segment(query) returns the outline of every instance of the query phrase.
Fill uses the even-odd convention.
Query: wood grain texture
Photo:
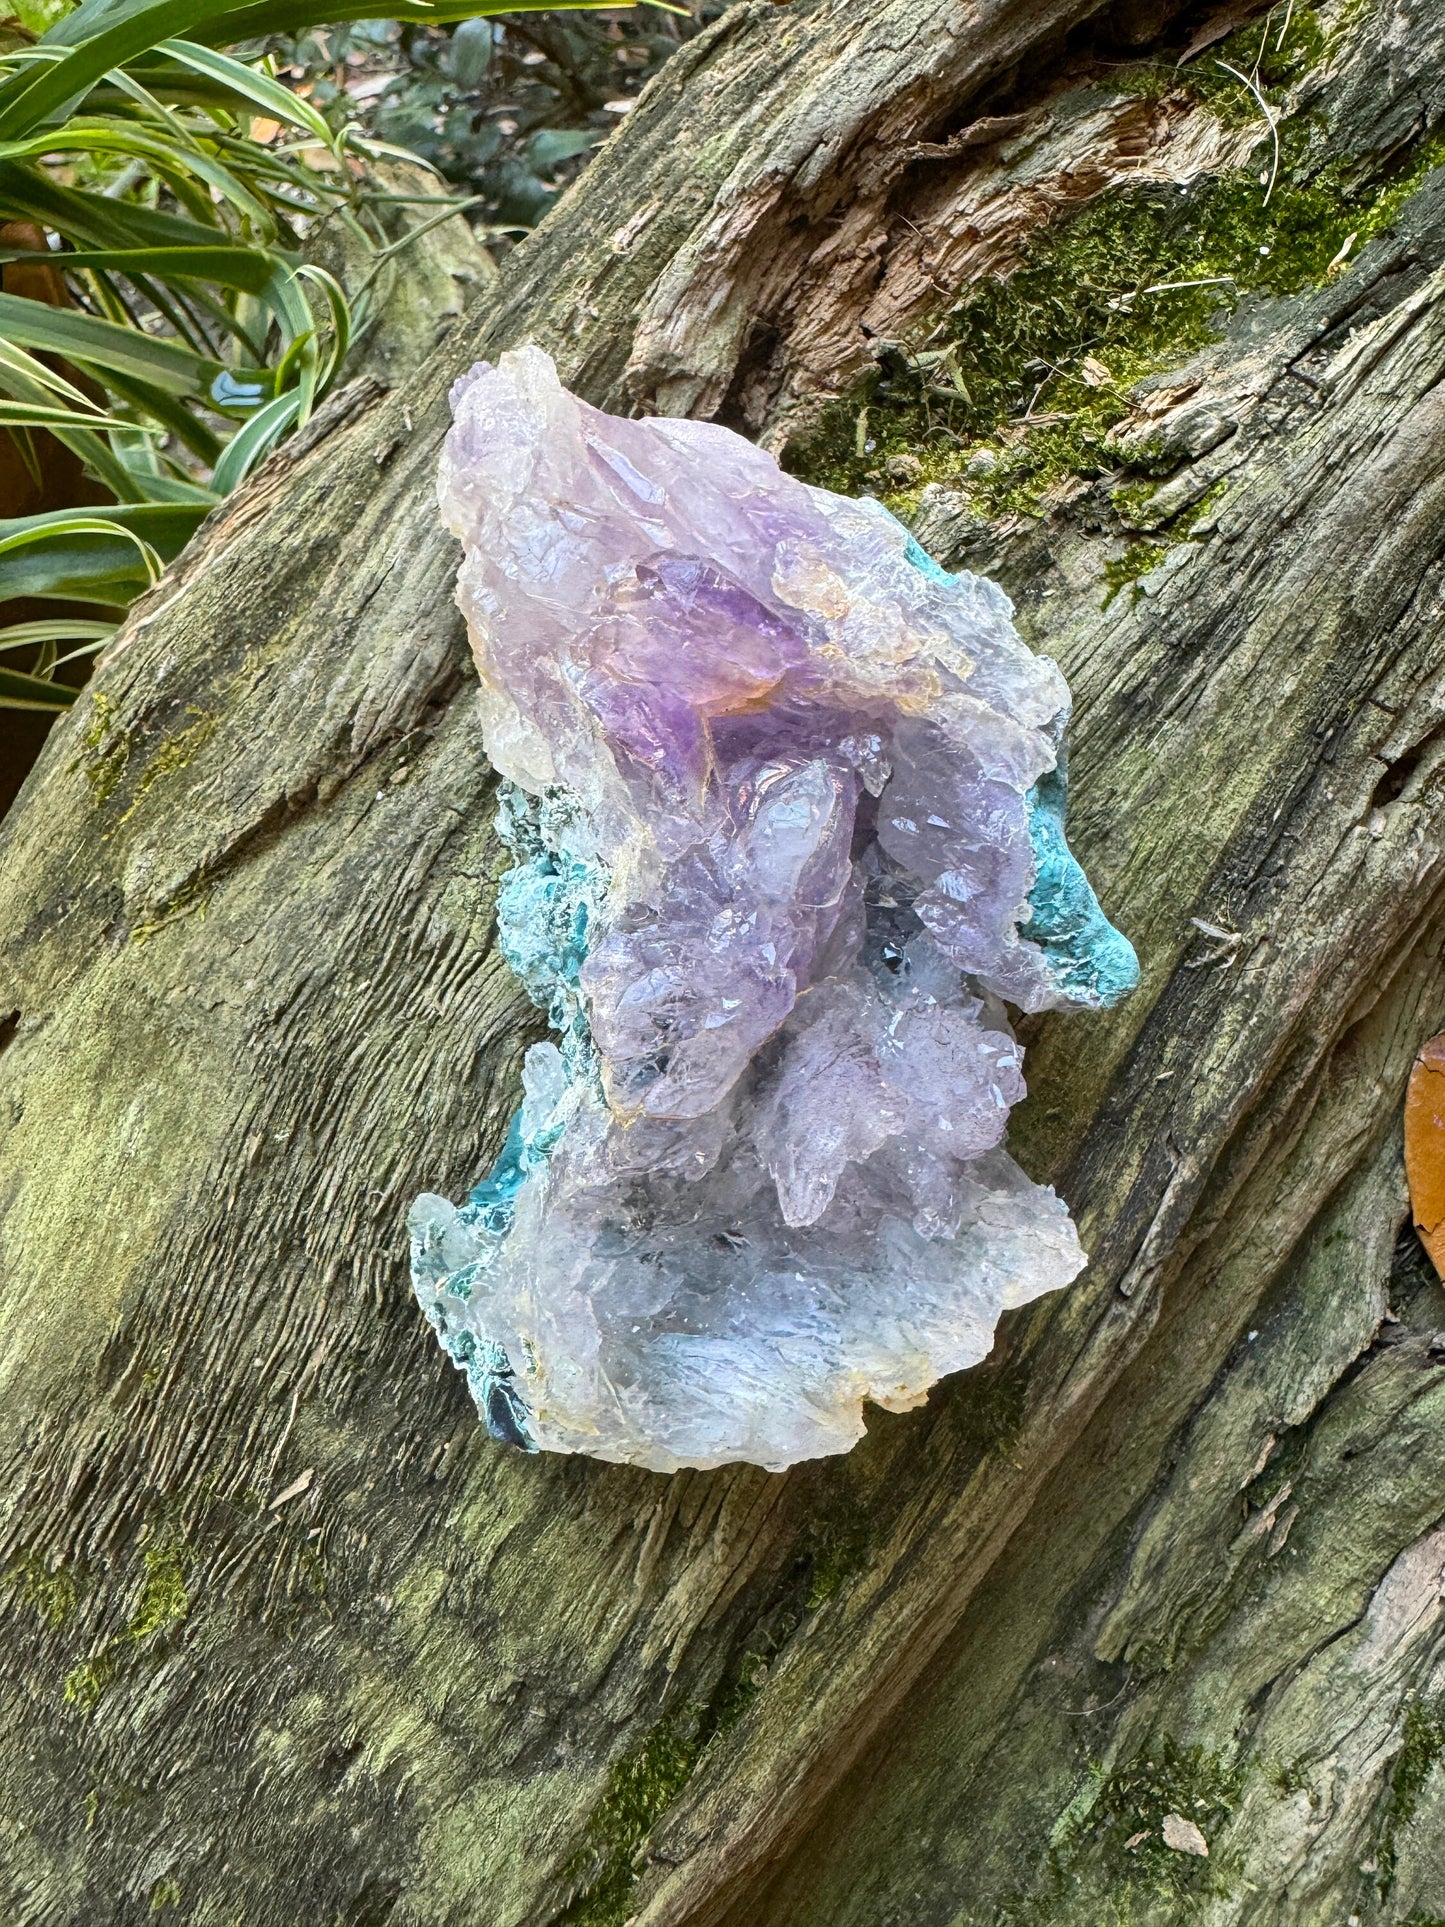
[[[1389,1803],[1412,1709],[1432,1707],[1445,1490],[1428,1285],[1391,1257],[1404,1208],[1395,1120],[1418,1039],[1444,1025],[1441,783],[1445,757],[1445,183],[1437,172],[1350,270],[1298,299],[1243,307],[1223,341],[1137,399],[1138,428],[1211,511],[1133,592],[1105,600],[1106,535],[1083,498],[1040,522],[987,532],[991,560],[1074,686],[1077,845],[1146,966],[1141,993],[1111,1017],[1034,1026],[1019,1153],[1073,1203],[1094,1262],[1077,1288],[1011,1319],[995,1356],[835,1464],[664,1477],[495,1449],[411,1303],[401,1220],[418,1189],[460,1193],[496,1148],[538,1020],[494,951],[491,893],[502,864],[432,481],[451,379],[475,357],[536,338],[591,400],[745,417],[765,436],[827,385],[826,323],[862,286],[834,239],[859,208],[906,216],[914,189],[897,160],[996,111],[1058,113],[1088,56],[1068,4],[747,0],[680,52],[509,272],[493,306],[395,393],[363,380],[218,514],[129,624],[0,833],[0,1156],[1,1911],[25,1921],[602,1923],[843,1923],[1175,1919],[1091,1809],[1048,1848],[1094,1766],[1103,1786],[1154,1741],[1246,1762],[1210,1873],[1233,1866],[1234,1919],[1311,1925],[1347,1901],[1394,1921],[1445,1903],[1432,1867],[1429,1765],[1409,1811]],[[1405,151],[1445,115],[1439,20],[1415,0],[1357,10],[1332,59],[1332,110],[1376,156]],[[1170,113],[1138,134],[1204,170],[1232,163],[1231,140]],[[943,208],[996,204],[1000,150],[959,142]],[[931,495],[919,528],[947,563],[981,541]],[[1099,111],[1089,135],[1101,190],[1117,177],[1120,114]],[[941,294],[982,268],[959,247]],[[1357,1868],[1388,1847],[1392,1885]]]

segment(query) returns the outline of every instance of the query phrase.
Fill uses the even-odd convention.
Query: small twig
[[[1350,253],[1358,237],[1357,232],[1351,232],[1326,268],[1326,278],[1331,277],[1344,268]]]
[[[1257,103],[1271,134],[1273,145],[1273,159],[1268,183],[1263,204],[1268,205],[1276,183],[1280,160],[1280,146],[1277,123],[1272,109],[1253,79],[1245,75],[1225,61],[1216,59],[1216,64],[1247,88]]]
[[[1063,1709],[1066,1717],[1090,1717],[1107,1710],[1118,1704],[1128,1690],[1127,1680],[1112,1699],[1097,1706],[1074,1709]]]
[[[917,238],[920,244],[919,253],[919,265],[937,292],[951,300],[955,291],[948,288],[936,279],[932,265],[925,253],[926,239],[921,230],[906,216],[899,216],[904,226],[908,227]]]
[[[1141,292],[1145,295],[1152,295],[1161,292],[1215,285],[1233,284],[1234,276],[1222,275],[1161,283],[1144,288]]]

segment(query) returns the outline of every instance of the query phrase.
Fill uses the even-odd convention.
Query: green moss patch
[[[119,1665],[138,1647],[165,1633],[185,1619],[191,1609],[188,1583],[195,1559],[181,1534],[167,1527],[145,1551],[143,1558],[143,1576],[137,1600],[123,1631],[108,1638],[92,1656],[78,1665],[66,1676],[63,1692],[64,1702],[88,1719],[116,1674]]]
[[[65,1678],[63,1693],[64,1702],[86,1718],[93,1712],[115,1672],[115,1661],[108,1649],[76,1666]]]
[[[1218,1859],[1182,1852],[1166,1844],[1163,1825],[1171,1815],[1194,1824],[1210,1845],[1237,1805],[1244,1780],[1243,1770],[1203,1747],[1182,1748],[1165,1735],[1110,1772],[1096,1765],[1055,1822],[1048,1839],[1048,1873],[1033,1891],[1006,1899],[998,1915],[999,1927],[1049,1927],[1063,1918],[1123,1922],[1161,1902],[1185,1906],[1228,1889]],[[1089,1896],[1097,1896],[1097,1914],[1088,1915]]]
[[[36,1554],[28,1554],[14,1562],[0,1577],[0,1582],[12,1590],[23,1604],[33,1609],[45,1626],[53,1630],[65,1624],[75,1610],[78,1594],[77,1583],[72,1571],[62,1562],[51,1568]]]
[[[1147,541],[1131,544],[1120,557],[1106,564],[1104,570],[1105,593],[1103,606],[1108,607],[1123,588],[1136,584],[1159,564],[1166,551],[1160,543]]]
[[[159,931],[178,921],[193,916],[204,920],[215,887],[209,878],[191,879],[172,895],[161,912],[152,918],[141,920],[131,930],[131,942],[143,946]]]
[[[113,703],[104,693],[92,693],[90,718],[82,736],[82,753],[71,767],[82,769],[96,803],[108,802],[127,774],[137,747],[136,732],[121,725]],[[139,771],[132,800],[119,821],[126,822],[158,780],[187,766],[215,734],[219,720],[216,715],[192,706],[186,712],[191,719],[183,728],[164,740]]]
[[[1291,296],[1322,284],[1373,237],[1388,229],[1429,170],[1445,158],[1445,136],[1421,143],[1383,177],[1365,181],[1341,158],[1320,158],[1316,130],[1302,117],[1280,123],[1280,173],[1268,193],[1272,151],[1257,101],[1220,63],[1258,74],[1263,93],[1289,85],[1321,52],[1323,32],[1311,8],[1293,15],[1283,48],[1258,48],[1263,22],[1236,35],[1172,85],[1202,97],[1218,115],[1230,101],[1260,121],[1261,139],[1248,166],[1181,187],[1166,183],[1114,190],[1033,236],[1015,273],[985,281],[913,342],[891,349],[855,396],[828,409],[815,432],[789,452],[788,465],[807,479],[844,493],[875,492],[905,518],[916,508],[918,485],[947,481],[990,518],[1038,515],[1062,483],[1091,480],[1126,466],[1150,473],[1148,458],[1125,460],[1110,438],[1128,411],[1128,393],[1142,378],[1177,365],[1217,335],[1229,313],[1247,295]]]
[[[1111,85],[1119,92],[1154,99],[1182,91],[1209,108],[1221,121],[1242,125],[1261,118],[1257,103],[1236,76],[1242,74],[1252,78],[1266,98],[1288,91],[1323,61],[1332,44],[1313,7],[1292,7],[1282,20],[1272,11],[1236,30],[1182,73],[1173,62],[1142,61],[1111,77]]]
[[[1398,1856],[1398,1836],[1412,1820],[1429,1777],[1445,1753],[1445,1698],[1413,1702],[1405,1714],[1401,1749],[1393,1773],[1381,1827],[1376,1857],[1381,1896],[1387,1898],[1395,1882]]]
[[[738,1724],[761,1694],[773,1665],[806,1616],[833,1598],[868,1561],[866,1517],[849,1490],[835,1487],[821,1496],[797,1544],[795,1560],[772,1604],[706,1703],[696,1702],[668,1713],[652,1727],[640,1746],[613,1765],[604,1794],[590,1816],[581,1846],[564,1873],[579,1894],[558,1918],[557,1927],[620,1927],[631,1916],[637,1852],[659,1819],[690,1782],[710,1744]]]
[[[133,814],[150,790],[159,780],[188,766],[215,734],[218,724],[217,715],[192,706],[186,712],[194,719],[186,727],[164,741],[143,767],[137,780],[134,798],[119,821],[124,822]]]
[[[830,1506],[825,1505],[811,1521],[804,1538],[804,1551],[808,1564],[808,1589],[802,1601],[802,1613],[813,1612],[840,1592],[849,1580],[865,1568],[870,1556],[867,1520],[861,1509],[841,1499]]]
[[[192,1564],[191,1556],[183,1541],[177,1535],[167,1534],[144,1554],[145,1575],[139,1599],[126,1629],[131,1640],[145,1641],[170,1628],[186,1617],[190,1604],[187,1583]]]
[[[1115,1871],[1141,1877],[1161,1893],[1182,1893],[1198,1888],[1207,1863],[1168,1847],[1163,1840],[1163,1823],[1171,1813],[1195,1824],[1208,1840],[1224,1825],[1237,1804],[1243,1782],[1242,1770],[1198,1746],[1184,1749],[1167,1737],[1148,1746],[1104,1780],[1088,1813],[1081,1817],[1072,1839],[1055,1843],[1058,1851],[1081,1845],[1086,1838],[1099,1847],[1105,1860]]]
[[[613,1766],[605,1794],[591,1815],[583,1845],[568,1870],[569,1878],[582,1879],[600,1862],[600,1870],[589,1879],[585,1893],[559,1917],[558,1927],[621,1927],[631,1912],[630,1898],[636,1877],[632,1858],[655,1822],[686,1787],[705,1745],[703,1719],[695,1712],[671,1714],[653,1727],[640,1747]]]
[[[110,698],[102,693],[92,693],[90,718],[82,737],[83,753],[71,767],[82,769],[93,797],[98,804],[108,801],[124,775],[132,748],[131,733],[121,726]]]

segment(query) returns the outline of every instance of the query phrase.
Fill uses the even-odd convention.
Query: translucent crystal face
[[[1023,646],[1003,592],[981,577],[944,575],[877,502],[841,499],[784,475],[770,456],[714,424],[610,418],[567,394],[545,354],[525,348],[459,382],[441,476],[442,511],[465,547],[459,590],[478,664],[486,750],[503,779],[497,826],[517,858],[497,897],[500,945],[558,1035],[527,1053],[523,1102],[499,1162],[461,1207],[424,1195],[410,1216],[417,1297],[499,1439],[667,1470],[745,1460],[773,1468],[848,1448],[862,1435],[865,1401],[903,1410],[940,1378],[987,1355],[1000,1311],[1070,1282],[1086,1262],[1064,1204],[1021,1172],[1000,1145],[1024,1080],[1003,1008],[1100,1007],[1132,988],[1138,968],[1066,847],[1060,755],[1069,697],[1058,669]]]

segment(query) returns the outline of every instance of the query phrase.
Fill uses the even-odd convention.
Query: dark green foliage
[[[74,701],[76,688],[54,672],[102,647],[118,613],[159,574],[210,511],[292,429],[304,423],[344,367],[351,338],[367,323],[379,267],[392,253],[365,162],[375,154],[335,87],[329,118],[300,90],[286,88],[259,52],[236,60],[214,44],[303,29],[319,18],[353,19],[377,11],[364,0],[291,1],[234,9],[221,0],[156,0],[119,9],[97,0],[69,9],[44,3],[0,26],[0,221],[24,223],[0,255],[31,282],[0,292],[0,432],[13,438],[11,467],[33,479],[36,513],[0,521],[0,604],[37,598],[64,604],[51,618],[0,623],[0,706],[56,711]],[[363,267],[349,288],[303,256],[309,239],[331,223],[348,229]],[[410,8],[444,49],[452,44],[433,22],[489,12],[489,0]],[[469,19],[457,71],[479,76],[490,26]],[[579,147],[536,137],[535,163],[545,170]],[[355,34],[382,44],[409,28],[360,21]],[[434,197],[443,216],[453,204],[440,181]]]
[[[1316,66],[1327,51],[1327,37],[1312,7],[1290,8],[1282,18],[1272,9],[1203,53],[1188,69],[1182,83],[1193,97],[1207,104],[1220,119],[1244,125],[1259,116],[1258,106],[1236,76],[1247,75],[1267,98],[1284,93]],[[1150,61],[1125,69],[1112,77],[1118,90],[1154,99],[1181,87],[1180,69],[1171,61]]]
[[[146,1640],[178,1623],[189,1612],[188,1580],[194,1561],[183,1539],[175,1532],[165,1532],[144,1554],[144,1579],[139,1600],[126,1628],[129,1637],[138,1641]]]
[[[1102,1850],[1104,1858],[1121,1870],[1137,1868],[1140,1879],[1164,1893],[1185,1893],[1202,1884],[1207,1864],[1165,1846],[1161,1831],[1167,1815],[1177,1815],[1196,1824],[1208,1840],[1223,1825],[1237,1804],[1243,1777],[1238,1768],[1197,1746],[1184,1749],[1168,1737],[1149,1745],[1106,1778],[1089,1813],[1081,1819],[1077,1832],[1057,1843],[1061,1853],[1090,1840]]]
[[[16,1560],[0,1577],[0,1584],[13,1589],[23,1603],[31,1607],[46,1627],[54,1631],[63,1626],[76,1609],[78,1590],[74,1575],[63,1563],[50,1567],[34,1553]]]
[[[613,1766],[606,1792],[590,1818],[586,1839],[571,1870],[575,1877],[586,1880],[589,1868],[601,1862],[600,1872],[591,1877],[582,1896],[559,1917],[558,1927],[620,1927],[630,1913],[630,1898],[636,1877],[632,1862],[635,1851],[658,1818],[687,1785],[703,1748],[702,1721],[696,1714],[674,1714],[657,1723],[639,1748]]]
[[[1105,564],[1103,573],[1106,586],[1105,606],[1112,602],[1122,589],[1135,584],[1159,564],[1164,554],[1162,545],[1146,541],[1131,544],[1120,557]]]
[[[763,1690],[772,1665],[807,1616],[820,1608],[868,1563],[865,1514],[845,1485],[824,1490],[799,1539],[796,1557],[774,1598],[708,1700],[672,1710],[653,1727],[641,1744],[613,1766],[604,1795],[590,1816],[585,1838],[568,1871],[580,1891],[558,1923],[558,1927],[620,1927],[630,1917],[635,1879],[634,1855],[652,1827],[688,1784],[710,1742],[738,1724]]]
[[[960,1402],[960,1426],[963,1433],[980,1453],[1007,1453],[1017,1436],[1022,1422],[1027,1391],[1027,1373],[1018,1366],[1004,1367],[986,1363],[973,1373]]]
[[[360,85],[368,98],[360,111],[377,137],[413,151],[479,202],[474,218],[512,232],[531,228],[542,218],[597,144],[614,129],[641,88],[675,48],[721,11],[725,0],[697,0],[688,15],[645,6],[631,13],[540,13],[464,22],[452,30],[382,19],[308,33],[282,51],[294,83],[306,88],[312,101],[337,122],[359,109],[351,90]],[[378,96],[374,83],[388,72],[393,77]]]
[[[807,1561],[807,1592],[802,1601],[802,1612],[812,1612],[841,1591],[847,1581],[866,1566],[869,1555],[865,1514],[843,1488],[821,1504],[810,1520],[803,1547]]]

